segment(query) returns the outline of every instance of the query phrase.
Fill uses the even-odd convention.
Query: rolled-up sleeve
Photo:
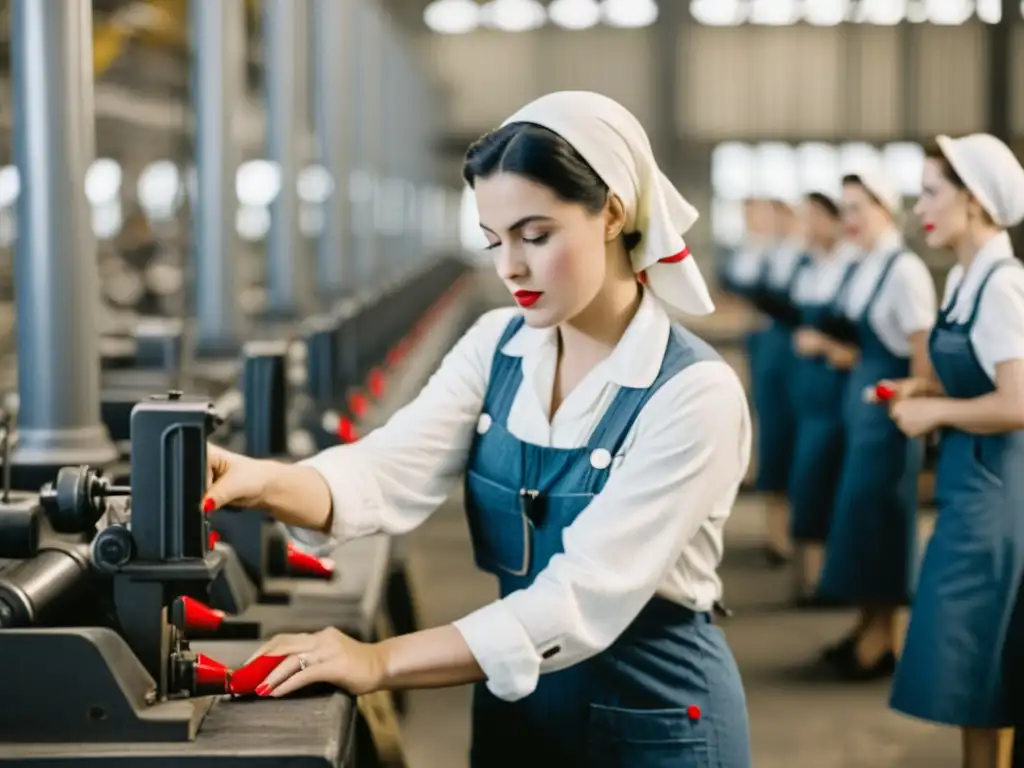
[[[329,486],[332,502],[332,537],[339,541],[381,532],[403,534],[419,525],[447,498],[463,471],[487,387],[492,359],[503,331],[514,311],[502,308],[486,314],[455,344],[419,395],[390,418],[387,423],[356,443],[330,448],[300,463],[316,469]],[[299,540],[312,545],[322,543],[309,541],[308,531],[292,533]]]
[[[455,622],[485,674],[490,692],[506,700],[520,699],[534,691],[540,674],[572,666],[608,648],[653,597],[665,573],[676,564],[686,546],[713,514],[727,515],[745,473],[750,456],[750,418],[745,396],[736,374],[722,362],[704,362],[690,366],[665,385],[650,400],[636,421],[629,450],[594,500],[563,533],[564,553],[555,555],[532,584],[482,608]]]

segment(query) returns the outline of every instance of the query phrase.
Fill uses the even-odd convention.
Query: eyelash
[[[537,246],[542,245],[549,239],[549,233],[545,233],[535,238],[523,238],[523,241],[529,244]],[[484,250],[489,251],[494,249],[500,245],[500,242],[498,243],[489,244]]]

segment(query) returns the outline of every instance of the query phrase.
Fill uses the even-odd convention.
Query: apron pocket
[[[588,743],[589,759],[588,766],[595,768],[706,768],[709,762],[707,741],[701,733],[699,724],[690,720],[686,709],[631,709],[591,704]]]
[[[526,575],[530,570],[533,527],[523,511],[518,490],[513,490],[470,470],[466,476],[468,521],[475,559],[479,568],[491,573],[502,572],[519,576]]]

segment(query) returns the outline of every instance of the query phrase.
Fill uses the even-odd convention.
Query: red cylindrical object
[[[360,392],[354,392],[349,395],[348,401],[349,409],[353,416],[358,419],[362,418],[365,414],[368,407],[368,403],[366,397]]]
[[[284,654],[277,656],[259,656],[248,664],[231,673],[229,687],[230,693],[237,696],[254,694],[256,689],[277,666],[287,658]]]
[[[193,665],[194,680],[198,686],[228,690],[231,677],[230,670],[223,664],[203,654],[196,654],[196,659]]]
[[[219,629],[225,616],[224,612],[210,607],[188,596],[181,596],[180,600],[183,608],[184,626],[182,630],[187,634],[191,631],[198,631],[213,632]]]
[[[221,537],[218,531],[213,530],[209,532],[208,543],[208,548],[212,550]]]
[[[895,389],[887,385],[882,384],[878,384],[875,389],[875,396],[878,401],[886,402],[892,399],[896,393]]]
[[[327,579],[332,577],[334,570],[334,565],[332,561],[316,557],[297,548],[290,540],[287,545],[286,562],[290,573]]]
[[[343,416],[339,418],[337,430],[337,435],[340,440],[345,443],[351,443],[358,440],[358,433],[352,421]]]

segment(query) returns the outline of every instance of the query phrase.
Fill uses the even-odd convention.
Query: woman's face
[[[475,192],[481,227],[486,235],[498,275],[523,310],[526,322],[533,327],[549,327],[571,319],[585,309],[596,297],[606,278],[606,245],[609,229],[609,205],[603,213],[593,214],[580,205],[561,201],[548,188],[516,174],[502,172],[476,181]]]
[[[923,170],[921,195],[914,207],[914,212],[920,221],[927,245],[933,248],[943,248],[950,247],[962,238],[967,230],[969,220],[970,198],[967,193],[957,188],[946,176],[940,163],[928,157]]]
[[[841,222],[833,216],[821,205],[813,200],[807,200],[804,205],[803,212],[804,224],[807,234],[807,238],[810,246],[816,249],[823,250],[831,248],[841,235]]]
[[[888,214],[872,197],[860,183],[845,183],[843,187],[842,220],[846,237],[865,250],[872,247],[880,234],[892,223]]]

